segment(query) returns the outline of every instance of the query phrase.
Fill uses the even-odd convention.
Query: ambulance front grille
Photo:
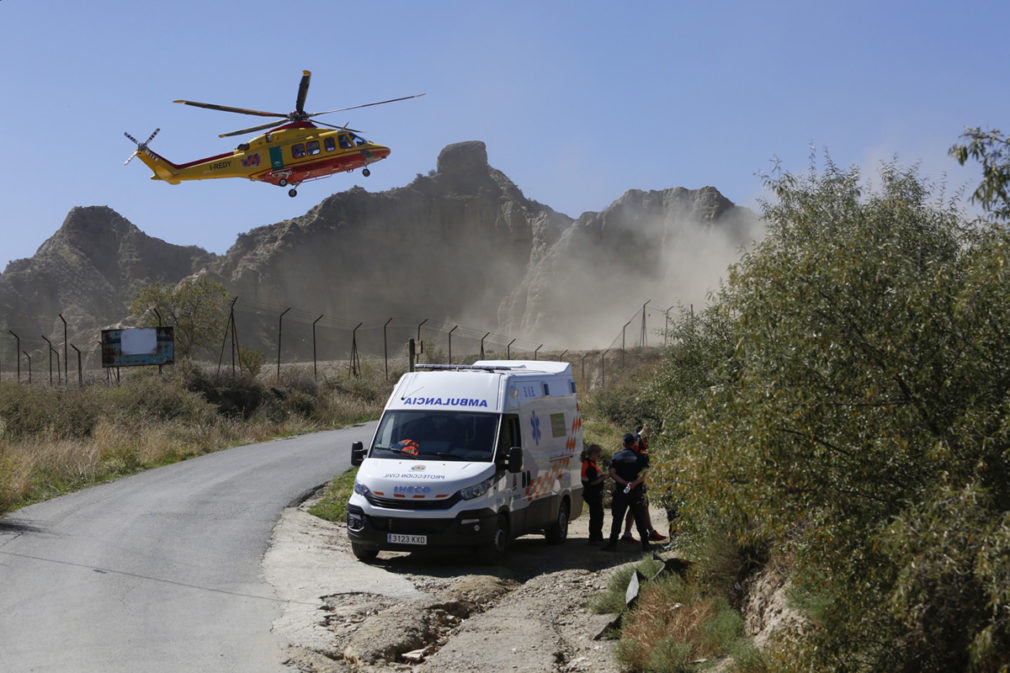
[[[444,533],[455,523],[455,519],[413,519],[380,517],[368,516],[369,522],[374,529],[386,532],[406,534],[421,534],[432,535]]]
[[[390,509],[409,510],[440,510],[449,509],[461,499],[458,492],[446,498],[436,500],[432,499],[410,498],[388,498],[377,496],[373,493],[367,493],[366,498],[373,506]]]

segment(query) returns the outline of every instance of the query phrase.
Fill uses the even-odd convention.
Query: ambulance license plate
[[[414,535],[390,533],[387,536],[387,542],[394,544],[421,545],[427,545],[427,535]]]

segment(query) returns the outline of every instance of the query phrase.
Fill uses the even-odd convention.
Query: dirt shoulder
[[[603,590],[615,568],[641,559],[640,545],[624,544],[618,553],[608,553],[588,544],[588,515],[571,522],[568,542],[558,546],[546,545],[542,535],[530,535],[514,541],[505,566],[478,565],[469,554],[429,552],[401,553],[382,552],[374,565],[355,560],[343,527],[306,514],[303,507],[287,509],[275,529],[273,541],[264,558],[264,573],[286,608],[273,629],[290,642],[289,666],[304,673],[408,671],[450,673],[476,672],[487,673],[603,673],[617,670],[613,657],[614,641],[595,639],[613,616],[592,614],[586,606],[591,596]],[[656,511],[653,521],[663,520]]]

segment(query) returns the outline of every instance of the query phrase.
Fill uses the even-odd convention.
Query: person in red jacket
[[[583,499],[589,508],[589,544],[603,543],[603,519],[604,515],[603,500],[603,488],[607,475],[601,471],[598,464],[602,453],[602,448],[597,444],[592,444],[582,452],[581,480],[583,487]]]

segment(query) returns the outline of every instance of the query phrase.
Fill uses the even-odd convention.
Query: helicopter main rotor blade
[[[357,109],[384,104],[421,97],[427,94],[422,93],[383,101],[330,110],[312,113],[307,116],[310,117],[315,117],[321,115],[344,111]]]
[[[312,123],[324,126],[334,129],[339,130],[348,131],[352,133],[362,134],[365,132],[360,130],[350,128],[345,125],[336,125],[316,120]]]
[[[304,104],[309,86],[311,76],[311,72],[307,70],[303,70],[303,75],[300,82],[297,97],[295,109],[297,113],[302,114],[304,113]]]
[[[275,127],[280,126],[282,122],[271,122],[266,124],[260,125],[231,132],[219,134],[219,138],[241,135]]]
[[[286,119],[289,115],[282,113],[276,113],[242,108],[213,104],[184,100],[175,100],[174,103],[184,104],[202,108],[236,113],[249,115],[269,117],[276,117]]]

